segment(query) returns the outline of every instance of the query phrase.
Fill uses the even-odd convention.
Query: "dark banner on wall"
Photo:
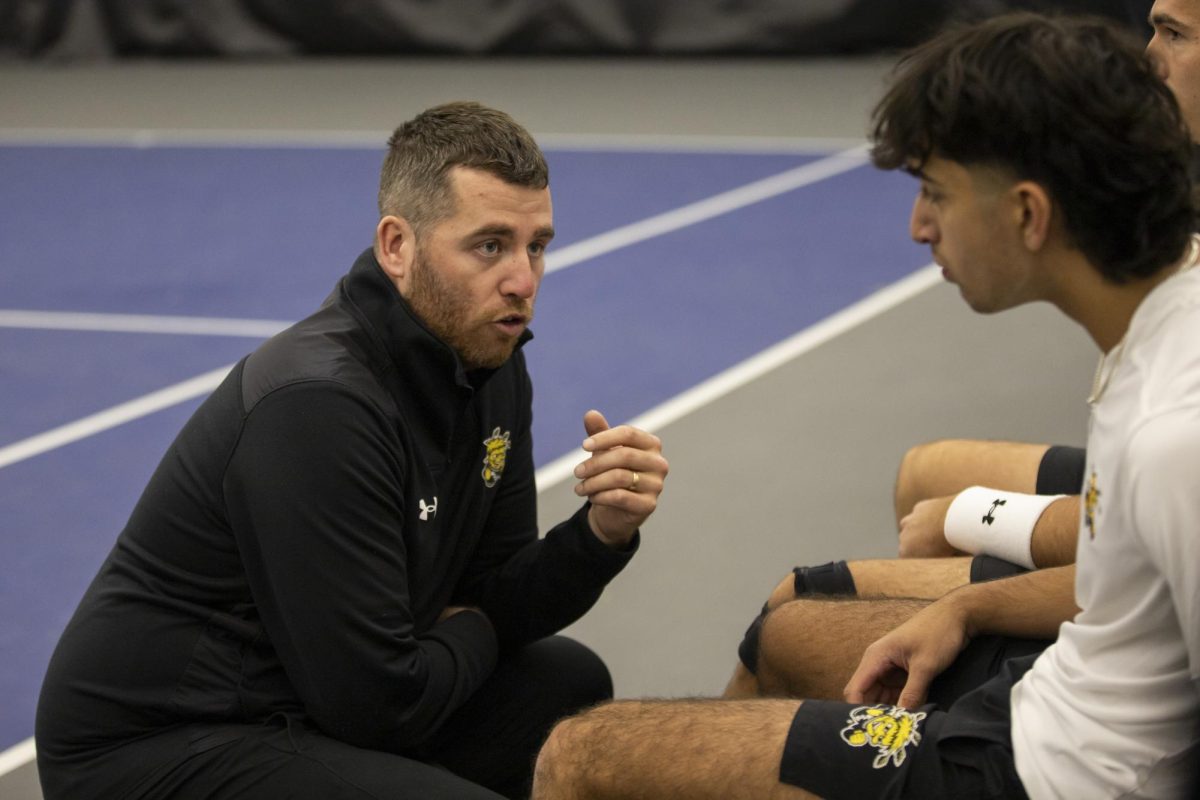
[[[903,47],[916,43],[952,16],[980,16],[1021,8],[1085,11],[1115,18],[1143,31],[1151,0],[789,0],[411,0],[359,0],[355,3],[306,0],[0,0],[0,54],[12,57],[71,59],[119,57],[218,57],[263,58],[315,55],[810,55],[864,53]]]

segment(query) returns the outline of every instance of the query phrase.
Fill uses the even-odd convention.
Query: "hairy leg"
[[[783,605],[771,612],[763,623],[758,659],[757,680],[759,690],[762,695],[830,699],[842,699],[844,687],[856,669],[867,646],[908,619],[927,605],[926,601],[911,599],[823,599],[799,599]]]
[[[911,512],[918,501],[956,494],[969,486],[982,485],[1001,490],[1028,493],[1035,492],[1038,469],[1049,445],[979,440],[940,440],[915,446],[906,453],[899,467],[894,496],[897,523]]]
[[[738,661],[733,672],[722,693],[722,699],[748,699],[762,696],[757,676],[749,671],[744,664]]]
[[[859,597],[870,598],[914,598],[932,600],[938,599],[948,592],[970,582],[971,557],[951,557],[947,558],[903,559],[885,559],[854,561],[848,563]]]
[[[938,599],[949,591],[970,582],[971,557],[920,559],[877,559],[849,561],[847,565],[854,582],[855,598],[897,598]],[[796,599],[794,576],[790,573],[773,588],[766,606],[771,610]]]
[[[844,598],[815,598],[833,602],[843,602],[853,598],[935,600],[951,590],[970,582],[971,558],[946,558],[942,559],[884,559],[847,562],[857,594]],[[751,698],[768,694],[758,677],[739,660],[721,696],[727,699]],[[796,597],[794,575],[790,574],[778,583],[765,604],[771,611],[794,600],[814,600],[812,597]],[[809,637],[816,639],[826,628],[826,622],[817,615],[805,615],[803,620],[792,623],[793,634],[801,637],[800,624],[812,625]],[[795,696],[828,697],[825,693],[811,692]],[[856,665],[861,649],[853,657]]]
[[[583,800],[651,798],[689,798],[695,800],[802,800],[813,795],[779,782],[780,764],[787,733],[800,702],[793,700],[660,700],[652,701],[623,701],[604,705],[558,723],[539,755],[535,772],[533,800]]]

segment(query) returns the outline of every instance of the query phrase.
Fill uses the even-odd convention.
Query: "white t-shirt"
[[[1059,637],[1012,690],[1013,744],[1017,771],[1031,798],[1191,798],[1198,772],[1200,712],[1200,269],[1191,269],[1161,283],[1142,301],[1133,318],[1118,358],[1115,347],[1098,379],[1108,383],[1092,411],[1077,555],[1076,600],[1082,611],[1060,629]]]

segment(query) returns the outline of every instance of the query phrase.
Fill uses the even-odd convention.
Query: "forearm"
[[[316,614],[307,609],[303,620],[279,611],[270,615],[280,618],[268,626],[281,662],[310,716],[329,735],[356,746],[392,752],[405,751],[426,741],[490,676],[498,655],[498,644],[486,618],[470,611],[454,615],[416,637],[408,626],[385,619],[355,619],[343,614]]]
[[[951,592],[938,602],[952,605],[962,617],[968,635],[972,637],[988,634],[1016,637],[1054,639],[1062,623],[1071,620],[1079,611],[1074,598],[1074,565],[1039,570],[1008,578],[964,586]]]
[[[1049,505],[1035,524],[1031,545],[1031,551],[1034,563],[1038,568],[1057,567],[1075,563],[1081,498],[1077,495],[1069,495],[1060,498]]]
[[[478,582],[478,605],[493,623],[503,649],[520,646],[555,633],[579,619],[593,606],[610,580],[621,571],[636,550],[636,539],[632,548],[624,552],[614,551],[594,536],[587,522],[587,505],[580,511],[548,532],[544,538],[529,542]]]
[[[902,550],[906,537],[922,539],[922,530],[939,531],[947,546],[967,554],[992,556],[1029,568],[1045,568],[1073,563],[1079,522],[1079,496],[1062,495],[1054,496],[1007,492],[974,485],[955,496],[920,504],[912,516],[917,522],[907,518],[901,532]],[[939,505],[949,499],[943,513]],[[933,524],[921,520],[932,516]]]
[[[1074,601],[1074,566],[1032,571],[1018,576],[962,586],[927,606],[909,620],[866,648],[861,662],[845,688],[845,698],[852,703],[890,703],[913,709],[924,703],[931,682],[956,659],[972,638],[987,634],[1021,638],[1054,639],[1062,623],[1073,618],[1078,611]]]

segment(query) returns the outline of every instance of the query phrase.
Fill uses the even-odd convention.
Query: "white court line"
[[[547,256],[547,273],[561,270],[598,256],[720,215],[848,171],[864,164],[867,158],[864,146],[842,152],[647,219],[589,238]],[[0,449],[0,468],[48,451],[211,391],[229,370],[227,366],[18,442]],[[92,330],[116,330],[123,325],[130,329],[217,334],[230,329],[249,330],[257,325],[264,326],[255,335],[269,335],[286,323],[246,320],[213,320],[211,327],[200,318],[6,311],[0,318],[36,324],[40,328],[54,327],[56,322],[75,330],[85,329],[88,324],[103,326]]]
[[[208,393],[217,387],[234,365],[230,364],[124,403],[115,406],[7,446],[0,448],[0,469],[7,466],[93,435],[128,422]]]
[[[683,153],[705,153],[738,155],[803,154],[822,155],[864,144],[863,138],[835,137],[822,138],[814,137],[712,135],[664,134],[572,134],[536,134],[537,142],[544,148],[551,151],[598,152],[626,151]]]
[[[77,330],[113,332],[205,335],[256,338],[268,338],[289,326],[292,322],[265,320],[198,317],[64,312],[0,309],[0,327],[35,329]]]
[[[713,196],[703,200],[604,233],[551,252],[547,257],[546,274],[551,273],[624,247],[662,235],[771,198],[854,169],[868,163],[867,146],[859,146]]]
[[[622,248],[693,225],[841,174],[864,165],[868,159],[866,146],[858,146],[646,219],[580,241],[548,253],[545,274],[550,274]],[[286,322],[193,317],[0,310],[0,327],[238,336],[269,337],[291,323]]]
[[[861,166],[867,159],[865,147],[856,147],[842,152],[647,219],[584,240],[548,255],[546,272],[559,271],[587,260],[779,195]],[[222,368],[18,442],[0,449],[0,468],[48,451],[197,396],[216,387],[230,367]],[[143,331],[173,327],[170,332],[217,333],[232,326],[246,331],[258,324],[252,320],[217,320],[207,329],[203,320],[194,318],[127,315],[72,314],[9,311],[4,313],[13,321],[21,319],[43,328],[52,327],[56,321],[78,331],[88,324],[102,325],[98,330],[114,330],[121,324]],[[268,335],[286,323],[264,321],[257,335]]]
[[[34,760],[36,756],[34,739],[30,737],[0,753],[0,777],[17,769]]]
[[[164,147],[255,148],[309,148],[383,150],[391,130],[331,130],[323,131],[284,129],[243,130],[235,129],[101,128],[0,128],[0,144],[12,146],[104,146],[141,148]],[[822,154],[861,144],[862,138],[667,134],[585,133],[535,133],[535,138],[542,148],[549,151],[620,151],[755,154]]]
[[[34,738],[30,738],[16,744],[0,754],[0,775],[6,775],[10,772],[21,768],[37,757],[37,752],[34,748]]]
[[[940,268],[931,263],[913,273],[701,383],[629,421],[630,425],[654,432],[707,405],[828,341],[936,285],[942,280]],[[580,448],[564,455],[537,470],[535,479],[539,492],[573,476],[574,467],[590,455]]]

